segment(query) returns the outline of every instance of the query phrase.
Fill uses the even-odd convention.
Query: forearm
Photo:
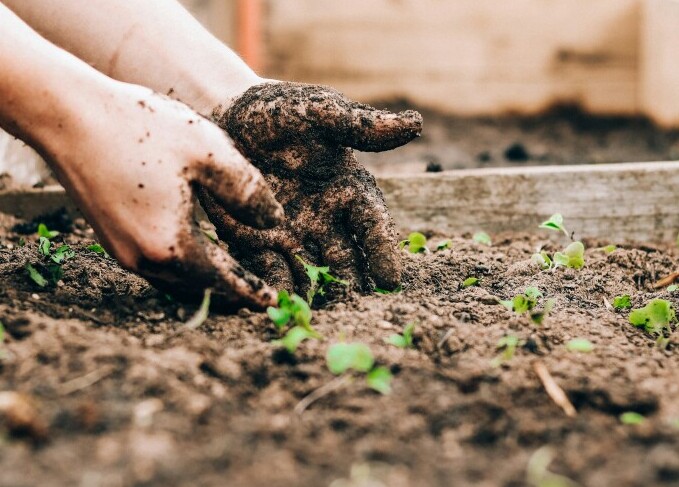
[[[0,2],[0,24],[3,28],[0,43],[0,126],[8,132],[24,141],[46,155],[55,150],[59,133],[76,130],[78,108],[81,100],[87,99],[87,94],[106,83],[106,78],[76,58],[42,38]]]
[[[231,97],[235,97],[260,80],[254,72],[232,51],[207,31],[175,0],[147,0],[141,1],[119,0],[2,0],[44,36],[77,56],[112,78],[146,86],[156,91],[168,94],[185,102],[201,113],[208,114],[217,105]]]

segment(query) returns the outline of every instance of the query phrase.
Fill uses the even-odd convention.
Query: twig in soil
[[[91,386],[111,374],[114,370],[114,368],[110,366],[99,368],[82,376],[76,378],[61,384],[58,391],[59,395],[68,395]]]
[[[446,332],[437,344],[437,349],[441,349],[442,347],[446,342],[450,336],[452,336],[455,331],[454,327],[446,331]]]
[[[315,402],[329,394],[339,389],[350,382],[352,378],[350,375],[343,375],[338,377],[337,377],[328,383],[311,392],[298,403],[293,410],[296,415],[301,416],[308,407]]]
[[[679,280],[679,271],[675,272],[674,272],[667,276],[659,280],[653,284],[653,288],[655,289],[659,289],[667,286],[673,284],[678,278]]]
[[[541,381],[548,395],[565,413],[569,417],[574,417],[578,414],[576,410],[561,387],[556,382],[542,361],[536,360],[533,364],[533,368]]]

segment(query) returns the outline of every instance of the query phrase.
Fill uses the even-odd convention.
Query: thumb
[[[229,143],[227,148],[218,154],[210,153],[204,160],[197,163],[191,179],[207,189],[224,208],[235,218],[246,225],[256,228],[268,228],[275,227],[284,220],[284,212],[282,207],[276,200],[270,188],[259,170],[250,163],[234,148]]]
[[[393,149],[406,144],[421,135],[423,119],[420,113],[410,110],[397,113],[376,109],[370,106],[353,102],[350,106],[350,122],[342,144],[364,152],[379,152]]]

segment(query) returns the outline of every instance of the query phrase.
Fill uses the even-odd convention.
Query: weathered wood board
[[[601,165],[558,166],[472,170],[387,177],[378,179],[400,230],[436,230],[446,233],[483,230],[493,233],[511,230],[533,232],[539,223],[553,213],[562,213],[578,237],[599,237],[615,242],[627,240],[661,241],[674,240],[679,229],[679,162],[654,162]],[[75,212],[74,206],[60,187],[51,187],[18,192],[0,192],[0,212],[31,218],[64,206]]]

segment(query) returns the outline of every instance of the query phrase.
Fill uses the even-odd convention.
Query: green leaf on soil
[[[617,246],[613,245],[607,245],[596,250],[601,250],[607,254],[610,254],[617,250]]]
[[[268,307],[267,312],[268,316],[279,330],[283,328],[291,322],[293,326],[300,326],[313,333],[317,333],[311,326],[312,313],[308,303],[296,294],[291,295],[285,290],[281,290],[278,295],[278,307]]]
[[[508,335],[501,338],[497,343],[497,348],[503,351],[491,361],[491,366],[498,367],[504,363],[510,361],[514,357],[517,348],[521,343],[519,339],[516,335]]]
[[[631,324],[637,327],[643,327],[645,331],[651,334],[661,334],[664,328],[671,332],[671,323],[676,321],[676,315],[671,303],[669,301],[661,299],[652,299],[645,307],[633,310],[628,317]]]
[[[333,374],[338,375],[350,370],[361,372],[367,372],[372,369],[374,362],[374,358],[371,350],[366,344],[360,343],[336,343],[329,347],[326,357],[327,364],[329,369]]]
[[[389,338],[388,336],[387,342],[399,348],[411,348],[413,344],[413,333],[415,325],[414,323],[408,323],[404,328],[402,335],[396,334],[392,334]]]
[[[295,326],[289,330],[283,338],[271,342],[275,345],[283,346],[289,353],[294,354],[298,347],[304,340],[309,339],[318,338],[318,334],[308,330],[300,326]]]
[[[581,338],[576,338],[569,341],[566,346],[567,350],[571,352],[577,352],[586,353],[594,351],[594,346],[589,340]]]
[[[316,295],[324,295],[326,291],[326,286],[332,283],[335,283],[347,286],[349,283],[334,276],[329,273],[329,267],[325,266],[314,266],[305,262],[299,255],[295,256],[295,257],[303,266],[307,275],[310,280],[310,287],[307,293],[307,301],[310,305]]]
[[[629,411],[622,413],[619,417],[622,424],[629,425],[638,425],[643,423],[646,419],[644,416],[636,412]]]
[[[462,282],[461,286],[463,289],[466,288],[473,286],[478,285],[479,281],[479,279],[475,277],[469,277]]]
[[[553,215],[547,220],[538,226],[541,228],[563,232],[567,237],[570,235],[563,224],[563,216],[557,213]]]
[[[385,295],[390,294],[396,294],[401,292],[402,290],[402,285],[399,285],[398,287],[393,290],[388,290],[377,287],[374,288],[374,292],[376,293]]]
[[[25,266],[29,276],[37,285],[41,287],[45,287],[48,283],[48,282],[42,275],[34,266],[29,263],[28,262]]]
[[[436,248],[436,251],[442,251],[448,249],[452,247],[452,243],[451,240],[444,240],[444,241],[438,244]]]
[[[382,394],[386,395],[391,392],[391,382],[393,377],[390,371],[387,367],[382,366],[373,368],[367,375],[366,378],[367,385],[374,390]]]
[[[43,238],[51,239],[59,235],[59,231],[53,231],[49,230],[47,226],[43,223],[40,223],[38,226],[37,232],[40,237],[45,237]]]
[[[410,253],[421,253],[427,251],[426,242],[427,244],[427,239],[422,233],[418,232],[412,232],[408,237],[408,239],[403,241],[399,242],[399,247],[402,249],[406,247]]]
[[[544,251],[539,252],[541,253],[536,253],[531,256],[531,261],[538,265],[542,270],[546,270],[552,268],[554,264],[552,260],[549,255]]]
[[[542,310],[533,311],[530,316],[532,321],[537,325],[541,325],[547,317],[551,312],[553,308],[555,303],[554,299],[548,299],[545,304]]]
[[[186,322],[184,326],[189,329],[196,329],[202,325],[206,321],[207,317],[208,319],[211,294],[212,289],[208,288],[204,290],[204,294],[203,299],[199,308],[190,320]]]
[[[582,242],[576,241],[569,244],[563,252],[556,252],[554,255],[553,261],[558,265],[564,266],[569,268],[580,269],[584,266],[584,246]]]
[[[613,302],[613,307],[616,309],[628,309],[632,307],[631,299],[629,295],[622,295],[614,297]]]
[[[75,253],[69,245],[63,244],[54,251],[50,257],[53,262],[60,265],[69,260],[75,257]]]
[[[40,236],[38,244],[38,251],[41,256],[45,256],[46,257],[50,256],[51,250],[51,243],[49,239],[43,236]]]
[[[473,240],[478,243],[485,245],[490,246],[492,245],[492,241],[491,238],[488,233],[484,232],[478,232],[473,235]]]
[[[109,253],[105,250],[103,246],[98,243],[87,246],[87,249],[105,257],[105,258],[109,258],[110,257]]]
[[[666,291],[671,293],[677,291],[675,290],[679,289],[679,286],[675,284],[672,284],[666,288]]]

